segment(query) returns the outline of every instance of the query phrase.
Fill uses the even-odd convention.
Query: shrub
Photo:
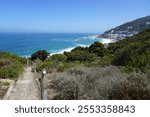
[[[95,42],[90,46],[89,47],[89,52],[92,53],[93,53],[101,57],[105,56],[106,54],[107,56],[108,51],[101,42],[95,41],[97,42]]]
[[[19,76],[23,71],[23,66],[20,62],[13,60],[14,61],[9,64],[9,65],[2,67],[0,67],[0,78],[7,79],[17,79]]]
[[[126,67],[127,65],[127,71],[131,69],[131,71],[135,70],[136,72],[140,70],[141,71],[143,72],[146,71],[147,67],[144,66],[150,66],[150,30],[146,30],[136,35],[123,40],[119,41],[115,43],[110,44],[108,48],[109,50],[113,55],[112,65],[113,64],[118,66],[122,66]]]
[[[111,65],[111,63],[112,57],[107,55],[103,57],[96,57],[94,61],[91,62],[86,64],[88,67],[101,66],[102,67]]]
[[[57,94],[53,99],[60,99],[65,100],[66,99],[67,100],[76,98],[75,97],[74,95],[75,91],[74,93],[75,89],[75,84],[74,77],[72,76],[68,76],[70,77],[65,77],[65,80],[64,77],[60,77],[63,79],[60,80],[57,76],[55,81],[52,81],[52,83],[57,84],[55,87],[57,86],[56,90]]]
[[[7,52],[1,52],[0,50],[0,78],[7,79],[15,79],[19,77],[19,76],[23,71],[23,64],[25,64],[25,59],[14,54],[11,54]]]
[[[67,52],[63,53],[67,56],[67,61],[77,61],[84,62],[93,61],[93,60],[96,55],[93,54],[88,52],[89,51],[74,51],[72,52]]]
[[[65,62],[67,60],[67,56],[66,56],[63,54],[56,54],[54,55],[53,55],[50,57],[51,61],[58,63],[59,62]]]
[[[117,100],[123,99],[134,100],[149,100],[150,98],[150,87],[149,87],[150,85],[148,79],[147,80],[146,76],[139,74],[131,74],[122,81],[119,83],[115,83],[112,89],[112,93],[110,94],[108,98],[110,99]]]
[[[57,68],[57,72],[64,72],[64,70],[68,68],[68,65],[65,63],[61,63],[59,64],[58,64]]]
[[[36,60],[37,58],[43,61],[46,60],[47,56],[48,58],[49,53],[47,51],[43,50],[40,50],[31,55],[31,60]]]
[[[110,66],[101,68],[100,67],[94,68],[89,68],[85,67],[79,68],[70,68],[67,72],[59,73],[54,74],[47,78],[47,86],[48,90],[54,90],[55,96],[49,99],[90,99],[94,100],[99,99],[121,99],[119,100],[126,99],[150,99],[150,93],[149,80],[147,76],[142,74],[136,73],[129,74],[123,73],[121,73],[119,69],[113,66]],[[49,81],[50,79],[50,83],[49,85]]]
[[[17,56],[17,55],[9,53],[10,52],[6,52],[0,51],[0,59],[4,59],[3,60],[5,59],[10,60],[16,60],[20,62],[21,64],[25,64],[26,61],[25,58]]]

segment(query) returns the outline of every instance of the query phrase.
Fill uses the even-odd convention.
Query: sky
[[[109,29],[117,26],[126,22],[131,21],[144,16],[150,15],[150,0],[0,0],[0,32],[49,32],[76,33],[96,33],[103,32]]]

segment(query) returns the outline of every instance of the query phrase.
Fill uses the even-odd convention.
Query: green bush
[[[23,71],[23,65],[19,62],[14,60],[13,62],[12,62],[8,65],[4,67],[1,67],[0,70],[0,78],[7,79],[17,79],[19,76]]]
[[[39,59],[43,61],[45,61],[47,58],[49,54],[47,51],[43,50],[40,50],[36,52],[31,55],[31,60],[34,60]]]
[[[68,65],[65,63],[60,63],[57,68],[57,71],[60,72],[64,72],[64,70],[68,68]]]
[[[8,52],[6,52],[0,51],[0,59],[5,59],[9,60],[7,59],[12,60],[16,60],[23,64],[27,63],[26,62],[26,59],[22,57],[20,57],[14,54],[12,54]]]
[[[64,53],[67,57],[67,61],[77,61],[84,62],[93,61],[95,56],[97,56],[95,54],[91,53],[90,53],[87,51],[75,51],[71,52],[64,52]]]
[[[56,63],[60,62],[64,62],[68,59],[67,58],[64,54],[56,54],[54,55],[53,55],[50,57],[52,61],[56,62]]]
[[[147,67],[145,66],[150,66],[150,30],[146,30],[132,37],[122,40],[110,45],[108,48],[113,50],[109,50],[114,53],[113,54],[112,64],[119,66],[124,66],[125,70],[129,71],[132,70],[130,71],[136,70],[134,71],[139,71],[139,70],[143,72],[146,71]]]
[[[103,57],[99,57],[95,58],[95,60],[91,62],[86,64],[88,67],[101,66],[102,67],[111,65],[111,63],[112,57],[107,55]]]
[[[108,51],[101,42],[96,41],[95,43],[94,41],[93,45],[92,43],[90,47],[89,45],[89,52],[92,53],[93,53],[99,56],[99,57],[103,57],[103,56],[107,55]]]
[[[7,79],[17,79],[19,76],[23,71],[23,66],[25,63],[25,59],[16,55],[8,53],[9,52],[0,52],[0,78]]]

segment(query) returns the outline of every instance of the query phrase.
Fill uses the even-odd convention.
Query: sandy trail
[[[9,96],[8,95],[8,100],[39,100],[40,98],[40,92],[38,88],[38,86],[34,77],[34,74],[30,71],[32,70],[31,67],[29,67],[25,68],[25,69],[22,76],[20,77],[16,83],[16,84],[12,90]]]

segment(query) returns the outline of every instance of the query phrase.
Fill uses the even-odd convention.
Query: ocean
[[[10,52],[16,54],[20,56],[30,56],[35,52],[39,50],[46,50],[51,54],[62,53],[65,51],[71,51],[74,47],[81,46],[88,46],[92,44],[93,42],[98,41],[102,42],[103,43],[108,43],[112,40],[97,38],[96,38],[98,34],[84,33],[45,33],[0,33],[0,51],[5,51]]]

